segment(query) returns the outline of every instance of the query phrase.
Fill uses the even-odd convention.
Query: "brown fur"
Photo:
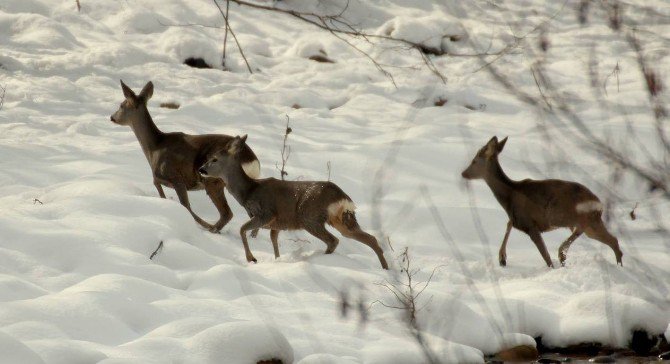
[[[512,181],[503,171],[498,160],[498,155],[504,148],[507,138],[499,142],[494,136],[477,154],[468,168],[461,175],[467,179],[484,179],[510,218],[499,254],[500,266],[506,266],[506,244],[512,227],[528,234],[537,247],[548,266],[554,267],[540,233],[558,228],[570,228],[574,233],[559,247],[559,257],[561,264],[564,264],[570,244],[583,233],[609,246],[614,251],[618,265],[622,263],[622,254],[617,239],[608,232],[601,218],[602,212],[598,207],[602,206],[599,200],[590,190],[578,183],[553,179],[545,180],[532,180]]]
[[[230,193],[247,211],[251,219],[241,227],[240,232],[245,251],[247,261],[252,262],[256,261],[248,246],[246,231],[259,228],[270,229],[276,258],[279,256],[276,241],[279,231],[303,229],[324,242],[327,246],[326,253],[331,254],[340,242],[324,227],[327,222],[345,236],[359,241],[373,249],[377,255],[383,268],[388,269],[382,250],[375,238],[361,229],[356,220],[352,201],[335,183],[323,181],[287,181],[270,178],[253,180],[244,174],[240,165],[240,150],[245,147],[246,136],[242,138],[236,137],[228,150],[217,153],[200,170],[201,174],[220,178],[224,180]],[[333,211],[333,206],[338,209]]]
[[[186,207],[196,221],[204,227],[213,232],[219,231],[233,216],[224,195],[224,183],[219,179],[203,177],[197,172],[197,168],[207,161],[211,155],[220,150],[225,149],[233,137],[220,134],[198,135],[190,135],[179,132],[167,133],[160,131],[154,123],[147,109],[147,102],[153,94],[153,84],[149,81],[138,96],[133,91],[121,82],[125,98],[120,107],[111,117],[111,121],[117,124],[130,126],[135,134],[150,165],[155,186],[161,198],[166,198],[162,186],[174,188],[182,205]],[[192,211],[189,203],[187,191],[198,190],[205,189],[220,214],[220,218],[216,224],[212,225],[204,221]],[[243,164],[258,160],[251,149],[247,147],[242,150],[240,160]]]

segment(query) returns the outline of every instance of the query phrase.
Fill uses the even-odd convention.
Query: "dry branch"
[[[153,259],[160,251],[162,251],[163,245],[164,244],[163,241],[160,241],[157,247],[152,253],[150,256],[150,260],[154,260]]]
[[[468,57],[495,56],[506,54],[519,43],[517,41],[497,52],[477,52],[469,54],[452,53],[440,48],[433,47],[417,42],[382,34],[372,34],[356,28],[344,18],[343,14],[348,7],[348,1],[339,13],[332,15],[326,15],[309,12],[304,12],[251,2],[244,0],[227,0],[239,5],[261,10],[274,12],[290,16],[329,32],[334,36],[343,41],[349,46],[370,60],[380,72],[390,79],[396,85],[390,72],[385,69],[382,64],[369,54],[349,41],[345,36],[364,40],[371,43],[372,39],[392,42],[411,49],[419,51],[425,66],[443,82],[446,82],[446,76],[435,66],[430,57],[435,56]],[[457,35],[450,35],[451,38],[458,39]]]
[[[6,86],[4,86],[0,85],[0,109],[1,111],[4,105],[4,101],[6,92]]]
[[[226,34],[224,37],[224,58],[225,56],[225,45],[227,37],[227,32],[229,31],[233,38],[238,48],[243,59],[250,74],[254,74],[250,66],[242,48],[236,36],[231,27],[229,22],[229,18],[227,12],[224,12],[217,0],[212,0],[220,12],[225,21]],[[225,57],[224,60],[225,63]]]
[[[291,148],[287,143],[288,135],[292,132],[292,128],[290,126],[290,119],[288,115],[286,115],[286,126],[281,153],[281,157],[282,163],[280,169],[277,164],[276,167],[280,172],[281,179],[284,180],[288,174],[285,169],[288,160],[291,152]]]

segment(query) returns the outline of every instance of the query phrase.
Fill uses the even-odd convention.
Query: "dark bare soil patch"
[[[188,57],[184,62],[184,64],[194,68],[206,69],[210,69],[212,68],[208,63],[204,61],[204,59],[197,57]]]

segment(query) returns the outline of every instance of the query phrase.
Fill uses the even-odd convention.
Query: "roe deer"
[[[246,210],[252,218],[241,227],[240,232],[246,256],[247,262],[257,262],[249,248],[245,231],[261,228],[270,229],[275,258],[279,257],[278,244],[277,240],[279,231],[304,229],[327,245],[326,254],[334,253],[339,240],[326,229],[325,224],[331,225],[346,237],[357,240],[373,249],[384,269],[389,269],[382,250],[375,238],[361,229],[355,217],[355,204],[335,183],[322,181],[287,181],[270,178],[254,180],[245,174],[240,165],[247,135],[233,139],[227,148],[217,153],[198,170],[202,175],[222,178],[231,194]]]
[[[499,262],[501,266],[506,266],[506,247],[510,232],[513,227],[528,234],[537,247],[548,266],[554,267],[540,233],[559,228],[569,228],[573,233],[559,246],[559,262],[564,265],[569,247],[582,233],[609,246],[615,253],[617,263],[622,265],[622,254],[617,239],[608,232],[601,218],[603,206],[600,201],[590,190],[578,183],[553,179],[512,181],[503,171],[498,160],[498,155],[503,149],[507,141],[507,137],[500,141],[494,136],[486,145],[479,150],[468,168],[462,172],[462,177],[469,179],[484,179],[510,218],[499,253]]]
[[[224,195],[225,184],[219,179],[202,177],[197,171],[198,167],[205,163],[213,153],[225,147],[234,138],[227,135],[190,135],[179,132],[165,133],[161,132],[154,123],[147,109],[147,102],[153,94],[153,83],[148,81],[138,96],[121,81],[121,85],[125,99],[120,105],[119,109],[109,118],[116,124],[129,126],[133,130],[150,165],[153,176],[153,182],[161,198],[166,198],[162,185],[175,189],[181,204],[186,207],[197,223],[212,232],[217,232],[231,220],[232,214]],[[187,190],[200,190],[204,188],[220,214],[219,220],[213,225],[204,221],[191,210]],[[245,172],[254,179],[260,175],[260,165],[257,158],[251,149],[245,146],[241,151],[239,159]]]

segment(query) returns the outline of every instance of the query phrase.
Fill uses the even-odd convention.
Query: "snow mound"
[[[10,336],[0,331],[0,353],[2,353],[2,357],[0,357],[0,363],[7,364],[21,363],[24,364],[44,364],[45,362],[41,359],[39,355],[30,349],[24,344]]]
[[[377,30],[377,34],[388,36],[419,44],[435,53],[441,54],[448,51],[448,47],[451,42],[460,41],[464,40],[466,34],[460,20],[441,14],[421,17],[396,17],[386,22]]]
[[[327,53],[325,47],[325,45],[321,42],[312,38],[304,38],[304,37],[297,40],[294,44],[287,52],[288,54],[296,56],[303,58],[308,58],[318,56],[326,57]]]
[[[50,18],[37,14],[19,13],[21,14],[11,15],[0,13],[0,33],[4,34],[0,40],[0,44],[36,49],[42,48],[65,49],[71,49],[77,46],[81,45],[76,38],[66,27]]]
[[[313,354],[305,357],[296,364],[320,364],[324,363],[335,364],[357,364],[361,362],[352,357],[346,358],[330,354]]]
[[[506,268],[497,266],[498,249],[508,218],[485,183],[475,180],[466,194],[460,172],[492,134],[511,137],[499,159],[510,178],[562,178],[584,183],[605,201],[611,168],[569,142],[568,158],[555,157],[538,125],[538,114],[492,80],[476,58],[427,55],[434,66],[450,78],[445,85],[426,66],[416,50],[378,39],[347,39],[394,75],[393,82],[358,51],[323,30],[286,16],[231,4],[231,23],[253,71],[249,73],[229,33],[226,63],[222,67],[223,19],[211,0],[83,1],[79,12],[74,1],[26,0],[0,2],[0,84],[6,91],[0,123],[0,362],[110,363],[220,362],[244,364],[272,358],[301,363],[423,363],[426,358],[395,309],[372,303],[378,300],[393,306],[396,298],[379,282],[395,282],[402,272],[382,270],[371,248],[335,233],[341,243],[333,254],[324,254],[325,244],[303,230],[279,233],[280,259],[275,259],[268,230],[248,242],[259,263],[247,264],[239,232],[249,215],[226,193],[234,217],[218,235],[203,230],[180,203],[173,189],[165,188],[166,200],[158,197],[146,159],[131,129],[111,123],[110,117],[123,99],[119,78],[137,92],[151,79],[156,87],[147,109],[163,132],[249,134],[249,144],[260,159],[262,177],[277,177],[287,118],[291,119],[289,180],[332,180],[356,202],[359,225],[374,236],[389,235],[381,244],[390,263],[408,246],[418,281],[432,280],[422,295],[417,321],[431,350],[446,361],[483,362],[484,356],[518,344],[530,345],[540,335],[545,346],[561,346],[593,341],[625,347],[634,329],[670,336],[670,253],[653,217],[669,215],[669,205],[623,179],[626,200],[612,206],[609,224],[624,250],[623,267],[617,267],[610,249],[584,236],[573,243],[565,267],[548,270],[528,236],[514,229],[509,239]],[[506,2],[509,16],[547,23],[551,36],[547,67],[561,70],[557,83],[577,104],[595,134],[625,141],[631,133],[651,147],[656,128],[636,72],[611,75],[605,101],[594,97],[583,60],[595,59],[596,74],[607,76],[619,61],[622,70],[638,70],[636,53],[609,30],[579,24],[574,13],[557,1]],[[485,17],[479,4],[453,0],[438,2],[411,0],[294,0],[275,2],[281,8],[343,16],[358,30],[415,41],[434,53],[470,53],[470,40],[494,53],[531,29],[511,29],[506,18]],[[520,44],[499,57],[486,57],[530,94],[539,97],[526,47]],[[220,217],[204,190],[188,193],[192,210],[209,223]],[[369,308],[364,325],[350,316],[342,319],[343,298],[348,291],[356,306]],[[454,240],[445,242],[421,193],[424,185]],[[569,231],[558,230],[542,235],[553,259]],[[593,105],[625,99],[626,113],[607,113]],[[216,70],[193,69],[182,64],[186,58],[201,57]],[[664,52],[652,52],[660,69],[670,69]],[[645,35],[649,49],[667,49],[666,43]],[[376,176],[383,177],[383,198],[376,207]],[[177,110],[158,107],[167,99],[181,104]],[[541,28],[524,38],[534,48]],[[638,201],[637,220],[631,221],[628,213]],[[661,25],[650,24],[644,29],[661,34]],[[309,60],[325,54],[334,64]],[[473,211],[481,217],[481,232],[473,220]]]
[[[221,61],[220,46],[213,39],[194,29],[174,28],[170,28],[160,34],[157,40],[157,45],[160,53],[168,55],[175,61],[180,63],[190,57],[201,58],[211,66],[219,65]]]
[[[189,363],[208,363],[215,364],[224,361],[232,363],[255,363],[262,360],[278,359],[286,363],[292,363],[294,359],[293,349],[287,340],[278,329],[262,322],[237,322],[218,325],[203,331],[187,341],[187,346],[194,355],[186,361]]]

